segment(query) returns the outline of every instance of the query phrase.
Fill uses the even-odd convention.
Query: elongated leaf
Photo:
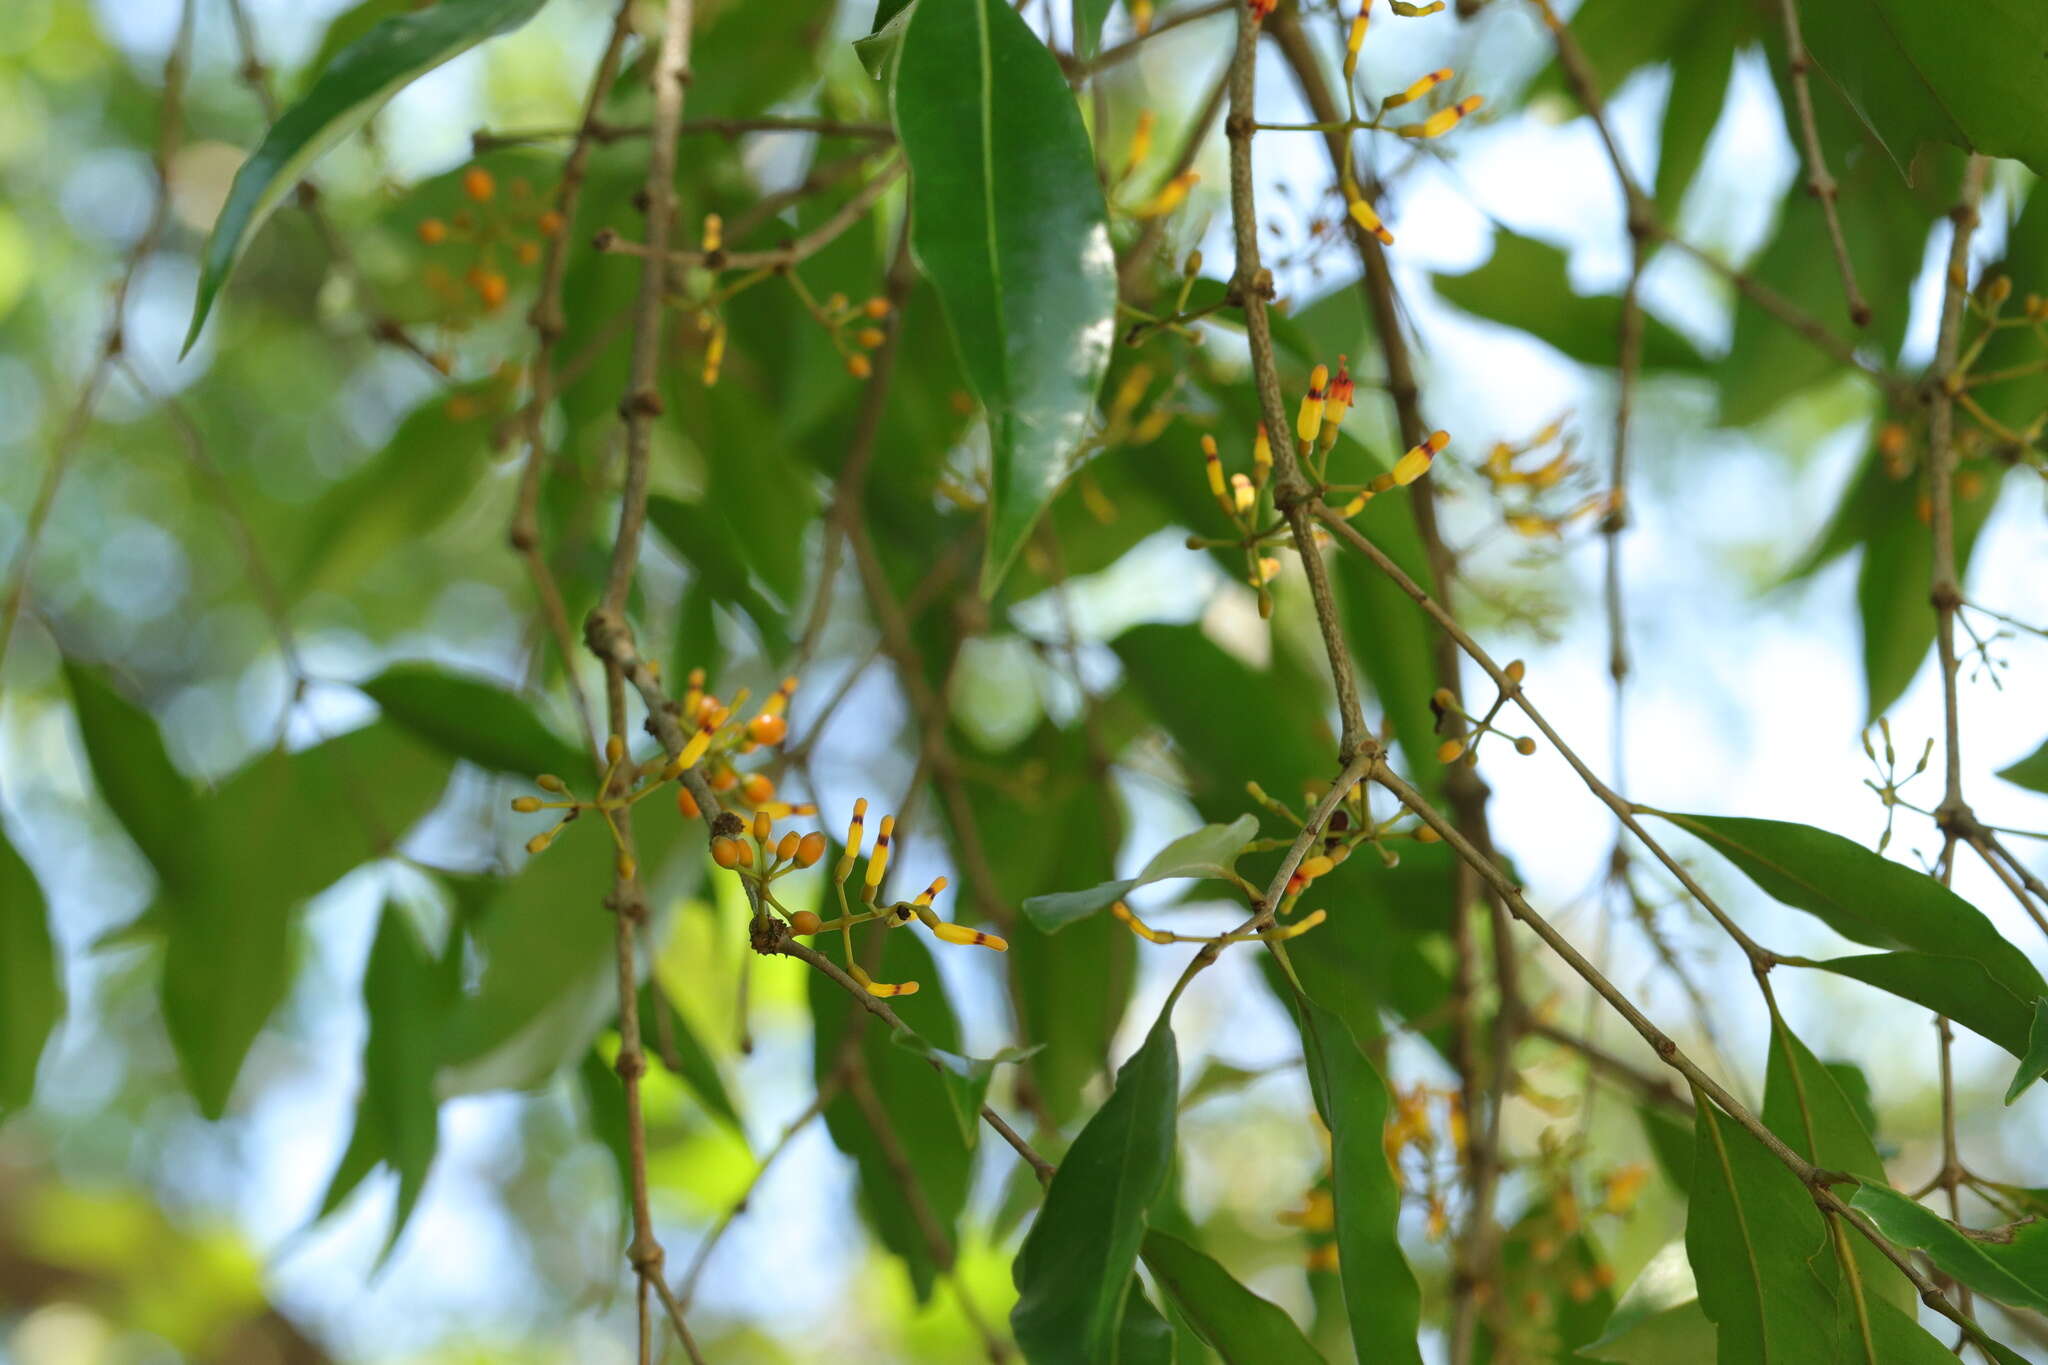
[[[1319,1111],[1331,1135],[1332,1189],[1344,1300],[1359,1360],[1421,1365],[1416,1341],[1420,1310],[1419,1290],[1398,1241],[1400,1193],[1382,1140],[1389,1103],[1385,1082],[1341,1019],[1311,1000],[1297,999],[1296,1008],[1311,1085]]]
[[[1685,1246],[1698,1284],[1700,1305],[1717,1327],[1720,1365],[1769,1361],[1826,1361],[1835,1358],[1839,1272],[1830,1235],[1803,1184],[1745,1130],[1706,1103],[1696,1113],[1696,1159]]]
[[[1973,960],[2009,992],[2027,1002],[2048,992],[2038,971],[1981,912],[1935,880],[1832,833],[1801,824],[1732,816],[1659,814],[1702,839],[1776,900],[1815,915],[1844,937],[1873,947],[1906,949]]]
[[[1143,1238],[1142,1253],[1146,1266],[1207,1344],[1217,1352],[1226,1365],[1318,1365],[1323,1360],[1293,1320],[1280,1307],[1248,1290],[1215,1260],[1193,1245],[1154,1229]]]
[[[2013,1104],[2032,1082],[2048,1074],[2048,998],[2036,999],[2027,1049],[2004,1097],[2005,1105]]]
[[[2017,1058],[2026,1054],[2031,1023],[2029,1002],[1994,979],[1981,964],[1970,959],[1916,952],[1899,952],[1829,959],[1817,964],[1826,970],[1861,981],[1945,1015],[2000,1046]]]
[[[31,871],[0,829],[0,1115],[29,1103],[43,1046],[64,1009],[64,996],[41,890]]]
[[[1169,879],[1228,879],[1237,856],[1258,834],[1258,819],[1248,814],[1228,825],[1212,824],[1176,839],[1154,856],[1136,877],[1103,883],[1087,890],[1034,896],[1024,900],[1023,910],[1039,928],[1050,933],[1105,908],[1138,887]]]
[[[748,560],[728,522],[703,505],[683,502],[665,495],[655,495],[649,498],[648,512],[651,523],[689,565],[699,585],[713,597],[745,614],[760,634],[762,645],[773,659],[788,653],[787,613],[755,584],[746,567]]]
[[[897,1046],[924,1057],[937,1067],[964,1144],[971,1149],[977,1144],[980,1127],[980,1112],[997,1065],[1022,1061],[1035,1053],[1037,1048],[1004,1048],[989,1058],[974,1058],[936,1047],[912,1031],[900,1029],[891,1032],[891,1041]]]
[[[172,764],[153,718],[114,689],[98,671],[67,659],[64,668],[78,728],[100,796],[168,887],[190,887],[197,873],[193,832],[200,801],[191,784]]]
[[[650,984],[641,986],[638,1011],[645,1054],[674,1070],[708,1110],[744,1137],[745,1129],[713,1057],[666,993],[657,997]]]
[[[1116,1362],[1118,1336],[1145,1227],[1145,1215],[1166,1180],[1174,1154],[1178,1064],[1171,1024],[1162,1019],[1119,1072],[1113,1094],[1083,1129],[1059,1165],[1044,1202],[1014,1262],[1013,1276],[1020,1297],[1010,1317],[1017,1343],[1031,1365],[1060,1365],[1081,1361]]]
[[[2005,780],[2048,795],[2048,741],[2025,758],[1998,771],[1997,775]]]
[[[1695,8],[1701,18],[1671,50],[1672,81],[1663,116],[1654,193],[1659,210],[1669,220],[1676,216],[1722,110],[1745,15],[1741,6],[1709,4]]]
[[[1332,564],[1342,595],[1343,624],[1358,664],[1406,757],[1405,769],[1424,794],[1434,794],[1440,785],[1443,767],[1434,761],[1436,719],[1429,702],[1436,685],[1432,628],[1407,594],[1362,555],[1344,552]],[[1417,584],[1432,593],[1436,591],[1426,552],[1405,499],[1378,498],[1352,522]]]
[[[1769,1055],[1762,1119],[1789,1147],[1817,1165],[1882,1183],[1885,1170],[1868,1129],[1831,1071],[1780,1021],[1774,1026]],[[1860,1237],[1851,1240],[1866,1297],[1883,1300],[1909,1315],[1917,1312],[1917,1289],[1873,1246]]]
[[[360,685],[391,720],[452,757],[463,759],[486,769],[531,779],[543,773],[580,777],[588,766],[588,758],[555,734],[522,699],[490,680],[425,663],[400,663]]]
[[[2032,1221],[1984,1231],[1962,1229],[1887,1186],[1865,1182],[1850,1201],[1852,1207],[1868,1215],[1881,1233],[1898,1245],[1923,1250],[1939,1269],[1976,1291],[2009,1306],[2048,1312],[2048,1222]]]
[[[1177,1344],[1174,1329],[1133,1276],[1118,1334],[1116,1365],[1177,1365]]]
[[[983,595],[991,596],[1060,485],[1083,435],[1107,364],[1114,328],[1116,277],[1104,201],[1086,131],[1057,61],[1005,0],[954,0],[914,8],[901,42],[893,98],[893,116],[912,174],[913,245],[922,270],[937,285],[969,381],[989,415],[992,456],[989,542],[982,575]]]
[[[888,1032],[820,972],[807,972],[813,1028],[814,1077],[822,1083],[855,1029],[867,1079],[917,1180],[918,1193],[941,1231],[957,1245],[957,1224],[966,1205],[974,1154],[959,1131],[946,1083],[924,1057],[891,1043]],[[833,1142],[855,1162],[860,1213],[883,1246],[905,1264],[919,1303],[929,1300],[939,1271],[921,1224],[912,1213],[897,1168],[891,1164],[866,1112],[851,1094],[841,1092],[823,1111]],[[920,982],[920,992],[894,1001],[898,1014],[933,1048],[958,1053],[959,1025],[922,938],[908,931],[874,929],[854,937],[856,958],[866,962],[880,938],[879,980]]]
[[[300,100],[285,110],[261,144],[239,170],[205,247],[191,323],[182,348],[188,352],[202,329],[214,301],[251,236],[317,158],[356,129],[400,89],[483,40],[518,27],[537,13],[546,0],[442,0],[425,10],[388,17],[339,52]]]
[[[188,887],[168,887],[159,907],[167,931],[161,989],[165,1023],[182,1069],[203,1114],[216,1118],[223,1112],[248,1048],[289,987],[293,908],[363,862],[384,855],[435,802],[446,783],[448,764],[388,721],[379,722],[296,753],[269,753],[236,774],[198,807],[190,835],[195,879]]]
[[[1600,1339],[1579,1348],[1578,1356],[1623,1365],[1714,1365],[1717,1355],[1715,1328],[1699,1305],[1697,1284],[1682,1241],[1673,1241],[1662,1248],[1643,1269],[1618,1302]]]
[[[1606,366],[1617,365],[1622,301],[1619,295],[1584,296],[1573,292],[1568,281],[1566,255],[1560,248],[1496,227],[1493,253],[1485,265],[1463,275],[1434,277],[1433,286],[1440,297],[1467,312],[1526,332],[1581,363]],[[1706,362],[1693,345],[1656,318],[1645,315],[1642,364],[1647,369],[1701,370]]]
[[[381,913],[365,971],[362,992],[369,1027],[363,1052],[363,1087],[357,1106],[354,1135],[322,1204],[333,1209],[376,1160],[394,1169],[399,1179],[397,1203],[383,1252],[387,1256],[407,1224],[431,1165],[438,1142],[438,1106],[433,1087],[436,1059],[433,1041],[438,1037],[447,1002],[447,982],[399,908],[387,904]]]
[[[1812,56],[1902,166],[1911,161],[1916,143],[1923,139],[1945,141],[1966,149],[2023,160],[2039,174],[2048,174],[2048,111],[2039,99],[2042,54],[2048,51],[2048,9],[2030,0],[1986,0],[1952,11],[1901,0],[1809,0],[1801,6],[1801,25]]]

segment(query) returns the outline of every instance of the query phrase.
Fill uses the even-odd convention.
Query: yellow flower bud
[[[558,794],[566,792],[566,786],[562,779],[552,774],[542,774],[536,778],[536,785],[545,791]]]
[[[1465,743],[1459,739],[1450,739],[1445,741],[1439,746],[1436,756],[1439,762],[1448,764],[1457,760],[1465,751]]]
[[[1413,102],[1422,98],[1453,75],[1452,69],[1444,68],[1430,72],[1413,82],[1404,90],[1387,98],[1382,109],[1393,109]]]
[[[1296,432],[1300,440],[1311,443],[1320,434],[1326,397],[1325,389],[1329,381],[1328,366],[1319,364],[1312,371],[1308,387],[1298,411]]]
[[[530,796],[522,796],[513,799],[511,805],[513,810],[520,813],[531,813],[541,809],[541,803],[538,798]]]

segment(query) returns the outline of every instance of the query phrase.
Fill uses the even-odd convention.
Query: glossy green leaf
[[[891,1043],[887,1030],[821,972],[805,971],[813,1028],[813,1076],[822,1083],[855,1029],[867,1079],[917,1180],[919,1196],[950,1243],[958,1245],[957,1226],[967,1202],[974,1153],[961,1138],[947,1084],[926,1058]],[[919,1303],[929,1300],[939,1271],[919,1220],[913,1216],[900,1179],[859,1102],[843,1090],[823,1110],[833,1142],[856,1163],[859,1212],[884,1248],[904,1263]],[[936,1049],[959,1052],[959,1026],[923,938],[915,933],[874,927],[854,937],[855,952],[880,981],[918,980],[920,992],[891,1001],[900,1017]]]
[[[1075,55],[1084,59],[1093,57],[1099,48],[1102,27],[1114,0],[1072,0],[1071,15]]]
[[[1134,1277],[1126,1300],[1118,1335],[1115,1365],[1175,1365],[1178,1358],[1175,1330]]]
[[[1399,1243],[1400,1190],[1386,1155],[1383,1135],[1390,1101],[1384,1081],[1343,1020],[1310,999],[1297,999],[1296,1008],[1311,1085],[1319,1112],[1331,1135],[1331,1180],[1344,1299],[1358,1358],[1400,1365],[1420,1365],[1417,1337],[1420,1312],[1419,1290]]]
[[[1857,1109],[1831,1073],[1781,1021],[1773,1025],[1761,1118],[1793,1150],[1820,1167],[1883,1182],[1884,1165]],[[1876,1248],[1860,1237],[1851,1242],[1866,1297],[1886,1300],[1907,1315],[1917,1312],[1917,1290]]]
[[[1162,1019],[1118,1073],[1115,1089],[1060,1162],[1042,1206],[1013,1264],[1013,1277],[1020,1297],[1010,1317],[1017,1344],[1031,1365],[1117,1361],[1117,1340],[1150,1206],[1166,1180],[1174,1155],[1178,1069],[1175,1041],[1169,1023]]]
[[[1436,719],[1429,702],[1436,686],[1433,627],[1411,598],[1362,554],[1341,553],[1331,563],[1340,587],[1344,629],[1359,668],[1406,759],[1404,770],[1425,794],[1434,794],[1440,785],[1442,766],[1434,762]],[[1405,498],[1375,498],[1352,523],[1418,585],[1434,594],[1434,582],[1410,505]]]
[[[681,1078],[707,1110],[744,1136],[745,1129],[714,1058],[666,993],[658,997],[650,985],[643,984],[639,992],[638,1009],[644,1053]]]
[[[2034,1000],[2033,1015],[2027,1048],[2004,1097],[2004,1103],[2008,1106],[2015,1102],[2030,1084],[2048,1074],[2048,997]]]
[[[1958,9],[1934,8],[1907,0],[1806,0],[1801,7],[1801,25],[1811,56],[1902,166],[1910,162],[1919,140],[1941,141],[1990,155],[2020,159],[2039,174],[2048,174],[2048,110],[2039,99],[2043,54],[2048,52],[2048,10],[2031,0],[1984,0]]]
[[[1998,771],[1997,775],[2008,781],[2029,789],[2048,794],[2048,741],[2025,758]]]
[[[1717,1328],[1721,1365],[1766,1361],[1827,1361],[1836,1358],[1838,1269],[1832,1239],[1804,1185],[1743,1128],[1707,1104],[1696,1112],[1696,1159],[1685,1241],[1703,1310]]]
[[[1973,959],[1918,952],[1894,952],[1829,959],[1816,964],[1829,972],[1859,980],[1948,1017],[2002,1047],[2017,1058],[2027,1051],[2031,1010],[2027,999],[2010,990]]]
[[[976,1145],[980,1129],[980,1113],[996,1068],[1000,1065],[1025,1060],[1039,1049],[1033,1048],[1005,1048],[988,1058],[969,1057],[937,1047],[912,1031],[901,1029],[891,1032],[891,1040],[895,1045],[925,1058],[934,1065],[943,1083],[963,1144],[970,1148]]]
[[[182,350],[189,351],[202,329],[215,298],[254,232],[316,160],[357,128],[400,89],[483,40],[522,25],[540,9],[546,0],[442,0],[428,9],[388,17],[339,52],[298,102],[284,111],[256,151],[241,166],[205,246],[192,319]]]
[[[2006,990],[2026,1001],[2048,993],[2039,973],[2019,950],[2002,937],[1986,916],[1933,878],[1885,858],[1841,836],[1803,824],[1733,816],[1657,814],[1700,838],[1775,900],[1815,915],[1841,936],[1873,947],[1906,949],[1973,960]]]
[[[1086,890],[1033,896],[1023,902],[1023,911],[1041,929],[1050,933],[1101,910],[1140,887],[1169,879],[1229,879],[1236,858],[1258,834],[1258,818],[1248,814],[1228,825],[1210,824],[1172,841],[1155,855],[1135,877],[1106,882]]]
[[[1005,0],[957,0],[914,8],[902,38],[893,93],[894,121],[912,173],[913,244],[920,266],[938,288],[969,381],[988,414],[993,463],[989,540],[982,575],[983,596],[992,595],[1060,485],[1085,433],[1113,341],[1116,280],[1105,205],[1088,137],[1066,79],[1040,39]]]
[[[1146,1234],[1141,1248],[1145,1264],[1167,1295],[1226,1365],[1320,1365],[1323,1359],[1285,1310],[1250,1291],[1213,1258],[1187,1242],[1154,1229]]]
[[[590,760],[576,748],[559,738],[534,712],[527,703],[495,681],[428,663],[399,663],[359,686],[392,721],[445,753],[491,771],[530,779],[544,773],[582,778]]]
[[[1898,1245],[1924,1251],[1937,1268],[1973,1290],[2011,1307],[2048,1311],[2048,1222],[2030,1221],[1990,1230],[1963,1229],[1887,1186],[1865,1182],[1850,1201],[1852,1207],[1868,1216],[1884,1236]]]
[[[396,1171],[399,1183],[396,1207],[382,1254],[388,1256],[407,1223],[428,1174],[438,1143],[438,1105],[434,1089],[436,1061],[432,1040],[438,1037],[446,1006],[446,982],[401,910],[388,903],[381,912],[364,974],[362,993],[368,1025],[363,1055],[363,1078],[351,1143],[323,1201],[323,1212],[336,1207],[376,1160]]]
[[[0,829],[0,1115],[25,1106],[31,1097],[44,1044],[64,1011],[64,994],[42,893],[33,873]]]
[[[1634,1105],[1659,1170],[1680,1195],[1690,1198],[1694,1155],[1694,1125],[1690,1118],[1678,1115],[1663,1107],[1644,1101]]]
[[[1432,277],[1438,296],[1462,310],[1535,336],[1570,358],[1590,365],[1617,365],[1622,302],[1620,295],[1587,296],[1575,293],[1569,284],[1566,253],[1554,246],[1496,226],[1492,254],[1485,264],[1463,275]],[[1706,365],[1697,348],[1661,321],[1646,314],[1641,365],[1646,369],[1700,370]]]

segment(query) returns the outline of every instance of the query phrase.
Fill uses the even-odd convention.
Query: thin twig
[[[905,171],[906,163],[899,156],[884,166],[823,224],[779,248],[756,251],[733,251],[671,250],[654,244],[650,222],[650,241],[645,244],[629,240],[606,228],[594,236],[591,246],[600,252],[646,259],[660,258],[679,266],[699,266],[714,270],[779,269],[800,263],[829,245],[861,219]]]
[[[1807,190],[1820,204],[1852,323],[1859,329],[1868,325],[1873,314],[1858,287],[1838,212],[1838,186],[1828,169],[1818,133],[1809,79],[1810,57],[1804,45],[1797,12],[1797,0],[1780,0],[1781,18],[1787,44],[1788,68],[1808,175]]]

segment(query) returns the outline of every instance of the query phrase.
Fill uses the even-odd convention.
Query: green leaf
[[[41,891],[33,873],[0,829],[0,1115],[27,1105],[32,1095],[38,1064],[46,1041],[64,1010],[64,994]]]
[[[190,326],[181,353],[189,351],[202,329],[215,298],[252,234],[317,159],[364,123],[397,91],[483,40],[522,25],[540,9],[546,0],[443,0],[427,9],[387,18],[338,53],[300,100],[284,111],[256,151],[237,172],[228,197],[206,243]]]
[[[191,783],[173,766],[152,716],[114,690],[99,672],[67,658],[64,670],[80,735],[100,796],[168,888],[189,888],[199,875],[193,836],[200,801]]]
[[[586,819],[568,827],[544,853],[527,858],[512,877],[486,879],[473,891],[481,906],[472,942],[483,967],[475,988],[452,1007],[446,1031],[441,1086],[444,1094],[538,1087],[577,1059],[618,1012],[615,921],[602,902],[613,882],[616,850],[601,825]],[[701,838],[681,838],[682,825],[673,812],[634,822],[636,851],[644,880],[657,887],[679,867],[691,867],[704,846]]]
[[[667,1066],[693,1091],[707,1110],[745,1137],[744,1126],[713,1057],[666,993],[657,997],[650,984],[640,988],[638,1014],[645,1053]]]
[[[1064,479],[1086,430],[1113,341],[1116,277],[1104,202],[1086,129],[1058,64],[1023,19],[1003,0],[954,0],[913,9],[902,39],[893,95],[894,122],[911,169],[913,244],[920,266],[937,287],[969,382],[988,413],[992,453],[989,539],[981,582],[984,597],[991,596]]]
[[[1114,0],[1072,0],[1072,26],[1075,55],[1085,60],[1094,56],[1099,48],[1101,30]]]
[[[1696,1281],[1682,1242],[1673,1241],[1662,1248],[1641,1271],[1616,1306],[1601,1338],[1578,1349],[1577,1356],[1624,1365],[1714,1365],[1717,1355],[1715,1328],[1700,1306]]]
[[[558,737],[533,711],[527,703],[492,680],[426,663],[399,663],[359,686],[392,721],[445,753],[491,771],[532,779],[542,773],[580,776],[588,766],[588,757]]]
[[[2048,998],[2037,998],[2034,1003],[2034,1013],[2026,1051],[2004,1097],[2004,1103],[2009,1106],[2015,1102],[2028,1085],[2048,1074]]]
[[[1320,1365],[1323,1359],[1284,1310],[1249,1290],[1208,1254],[1180,1239],[1152,1229],[1145,1236],[1141,1251],[1147,1268],[1206,1343],[1216,1351],[1226,1365]]]
[[[584,1097],[585,1111],[591,1134],[611,1157],[618,1181],[618,1227],[622,1233],[631,1226],[633,1181],[629,1123],[623,1089],[618,1074],[599,1046],[594,1044],[585,1050],[576,1067],[577,1085]]]
[[[891,1040],[895,1045],[925,1058],[934,1064],[943,1083],[964,1145],[973,1148],[978,1140],[981,1112],[996,1066],[1022,1061],[1037,1052],[1039,1048],[1003,1048],[990,1058],[973,1058],[936,1047],[909,1029],[892,1030]]]
[[[867,1078],[916,1179],[923,1202],[950,1243],[958,1245],[957,1226],[966,1205],[974,1154],[961,1137],[946,1083],[925,1058],[891,1043],[888,1032],[822,973],[806,971],[813,1030],[813,1074],[822,1084],[855,1029]],[[913,1216],[899,1177],[858,1100],[843,1090],[825,1107],[824,1118],[834,1143],[856,1163],[859,1211],[884,1248],[903,1261],[919,1304],[929,1300],[939,1271],[919,1221]],[[919,980],[921,991],[892,1001],[900,1017],[936,1049],[959,1052],[959,1025],[922,937],[874,926],[854,936],[854,953],[883,981]],[[879,945],[879,966],[870,954]]]
[[[2006,768],[1998,770],[1997,776],[2028,789],[2048,794],[2048,741],[2044,743],[2031,754]]]
[[[1113,645],[1133,688],[1174,741],[1189,775],[1196,806],[1210,819],[1233,819],[1245,808],[1245,782],[1256,781],[1270,794],[1285,799],[1297,796],[1307,781],[1336,775],[1335,743],[1319,743],[1305,720],[1271,715],[1260,725],[1247,724],[1245,709],[1256,697],[1271,695],[1277,675],[1253,670],[1214,644],[1195,626],[1144,625],[1125,632]]]
[[[2048,294],[2048,195],[2037,181],[2007,233],[2002,260],[1982,272],[1985,281],[2001,273],[2011,278],[2014,298],[2022,300],[2029,294]],[[1972,396],[1993,419],[2015,430],[2025,430],[2048,405],[2048,372],[2037,369],[1973,388]],[[1970,371],[1978,376],[2022,369],[2041,357],[2040,342],[2034,328],[2005,326],[1990,334]],[[2008,318],[2015,304],[2007,302]]]
[[[746,566],[748,561],[728,520],[714,513],[704,504],[687,503],[658,493],[648,498],[648,519],[696,575],[697,582],[716,599],[742,612],[758,631],[764,649],[771,659],[784,658],[790,650],[786,611],[757,587]]]
[[[363,1083],[350,1145],[323,1201],[324,1211],[336,1207],[376,1160],[388,1164],[399,1176],[397,1204],[382,1255],[387,1258],[408,1221],[432,1163],[438,1140],[438,1106],[434,1089],[436,1058],[433,1040],[439,1037],[447,1001],[446,980],[400,909],[387,903],[381,913],[361,986],[368,1025],[363,1056]]]
[[[195,878],[189,886],[167,886],[158,908],[166,933],[161,992],[165,1024],[184,1075],[205,1117],[223,1114],[240,1068],[255,1037],[286,993],[291,975],[292,909],[354,868],[386,853],[434,805],[447,781],[448,764],[393,725],[380,721],[297,753],[269,752],[228,779],[196,812],[189,836]]]
[[[1399,1365],[1421,1365],[1416,1342],[1420,1312],[1419,1290],[1398,1241],[1400,1191],[1385,1152],[1384,1131],[1389,1102],[1385,1082],[1342,1019],[1311,1000],[1300,997],[1295,1005],[1316,1106],[1331,1135],[1331,1177],[1340,1273],[1357,1358]]]
[[[1354,648],[1355,659],[1403,751],[1411,778],[1426,795],[1440,787],[1442,766],[1434,761],[1436,718],[1429,702],[1436,686],[1432,626],[1406,593],[1361,554],[1339,554],[1333,564],[1342,596],[1341,607],[1346,638],[1355,644],[1370,642],[1370,648]],[[1406,498],[1375,498],[1352,523],[1424,590],[1435,593],[1427,555]]]
[[[1826,1361],[1834,1359],[1837,1330],[1836,1290],[1841,1276],[1830,1234],[1803,1184],[1743,1128],[1704,1103],[1696,1112],[1696,1159],[1685,1241],[1703,1310],[1717,1328],[1722,1365],[1766,1361]]]
[[[2007,991],[2025,1001],[2048,993],[2039,973],[2022,953],[2002,936],[1985,915],[1935,879],[1879,855],[1843,837],[1802,824],[1753,818],[1655,813],[1702,839],[1776,900],[1814,915],[1843,937],[1874,947],[1906,949],[1973,960]]]
[[[1634,1105],[1656,1163],[1666,1179],[1681,1196],[1690,1197],[1693,1176],[1694,1140],[1693,1123],[1660,1106],[1644,1101]]]
[[[1162,1018],[1118,1074],[1114,1092],[1083,1129],[1059,1165],[1044,1202],[1013,1264],[1013,1277],[1020,1297],[1010,1317],[1017,1344],[1031,1365],[1117,1361],[1117,1339],[1145,1227],[1145,1214],[1165,1183],[1174,1155],[1178,1077],[1177,1051],[1170,1024]]]
[[[1742,21],[1741,6],[1712,3],[1694,8],[1696,24],[1689,26],[1683,42],[1674,42],[1669,49],[1672,79],[1663,115],[1654,196],[1660,213],[1669,221],[1675,219],[1721,113],[1732,70]],[[1641,7],[1633,7],[1636,17],[1640,19]]]
[[[1485,264],[1463,275],[1432,277],[1437,295],[1466,312],[1524,331],[1575,360],[1592,365],[1617,365],[1622,303],[1620,295],[1587,296],[1575,293],[1569,284],[1565,251],[1496,225],[1492,255]],[[1642,362],[1644,369],[1702,370],[1706,362],[1692,344],[1653,316],[1644,315]]]
[[[1884,1166],[1861,1116],[1833,1075],[1781,1021],[1774,1022],[1761,1118],[1787,1145],[1817,1166],[1883,1182]],[[1851,1239],[1865,1295],[1889,1302],[1908,1315],[1917,1312],[1917,1290],[1876,1248],[1860,1237]]]
[[[1801,7],[1802,32],[1813,58],[1903,168],[1921,139],[1944,141],[1969,150],[2022,160],[2038,174],[2048,174],[2048,110],[2039,98],[2043,54],[2048,52],[2048,10],[2032,0],[1983,0],[1959,9],[1934,8],[1907,0],[1807,0]]]
[[[1921,486],[1918,480],[1892,480],[1875,468],[1872,476],[1883,481],[1869,508],[1857,587],[1869,719],[1876,719],[1902,695],[1928,655],[1939,623],[1929,599],[1932,562],[1931,537],[1917,510]],[[1973,497],[1957,496],[1954,503],[1955,554],[1959,573],[1966,574],[1980,533],[1996,501],[1999,473],[1990,461],[1970,461],[1970,466],[1984,481]]]
[[[1177,1345],[1174,1329],[1149,1298],[1142,1285],[1133,1277],[1119,1329],[1115,1365],[1176,1365]]]
[[[1981,963],[1971,959],[1916,952],[1897,952],[1830,959],[1815,964],[1828,971],[1859,980],[1943,1014],[2009,1051],[2017,1059],[2027,1051],[2031,1015],[2026,998],[2016,994],[1992,976]]]
[[[1901,1246],[1923,1250],[1938,1269],[1977,1292],[2011,1307],[2048,1311],[2048,1223],[2034,1220],[1985,1231],[1962,1229],[1887,1186],[1865,1182],[1850,1201],[1852,1207],[1868,1216],[1886,1238]]]
[[[1040,929],[1050,933],[1109,906],[1139,887],[1170,879],[1229,879],[1236,858],[1258,834],[1258,817],[1247,814],[1228,825],[1210,824],[1177,839],[1156,853],[1136,877],[1107,882],[1082,891],[1054,893],[1026,898],[1022,910]]]

